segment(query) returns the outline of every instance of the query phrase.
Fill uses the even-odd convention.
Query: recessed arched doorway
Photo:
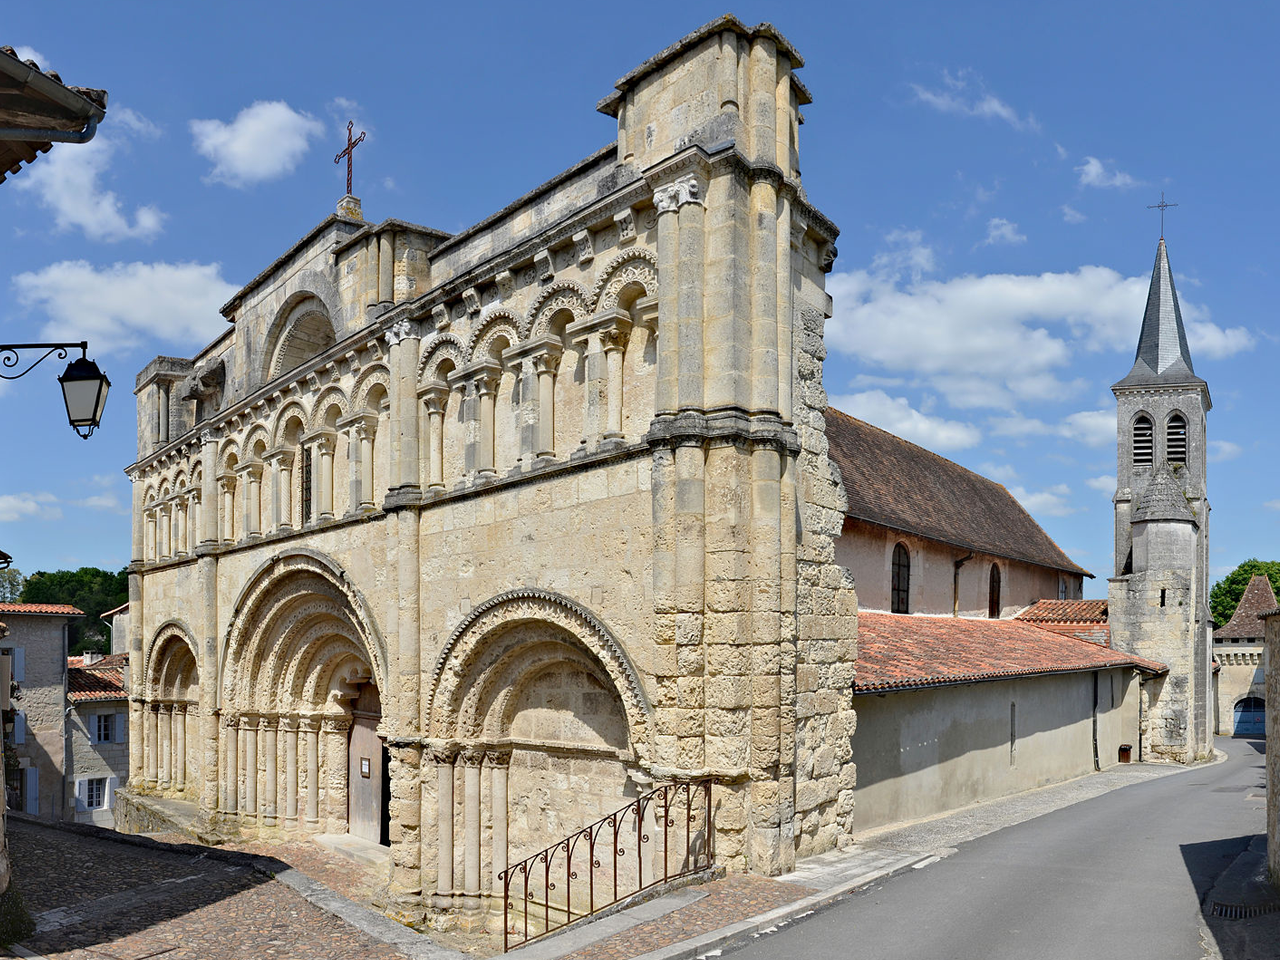
[[[1266,732],[1265,719],[1265,705],[1263,699],[1256,697],[1247,697],[1238,702],[1234,709],[1234,723],[1233,732],[1234,736],[1257,737],[1265,737]]]

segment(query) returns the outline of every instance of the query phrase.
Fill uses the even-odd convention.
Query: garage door
[[[1238,736],[1265,737],[1265,721],[1264,702],[1261,698],[1251,697],[1243,700],[1236,704],[1234,719],[1234,734]]]

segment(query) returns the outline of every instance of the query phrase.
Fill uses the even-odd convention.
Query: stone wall
[[[1270,877],[1273,884],[1280,889],[1280,750],[1271,749],[1266,754],[1267,855]],[[1280,610],[1264,617],[1267,666],[1266,673],[1266,703],[1273,705],[1280,704]],[[1280,743],[1280,710],[1273,708],[1266,710],[1266,736],[1270,745]]]
[[[1242,700],[1251,696],[1266,700],[1265,659],[1265,642],[1236,643],[1224,642],[1213,644],[1214,659],[1220,664],[1214,679],[1214,732],[1219,735],[1233,736],[1235,719],[1234,708]]]
[[[5,620],[11,632],[2,646],[23,649],[25,663],[24,678],[19,684],[20,692],[12,701],[12,707],[25,715],[25,742],[13,747],[20,767],[38,770],[39,811],[28,811],[46,819],[63,819],[67,814],[63,774],[65,765],[64,714],[66,703],[66,650],[65,627],[70,618],[63,615],[22,614],[5,612]]]
[[[128,777],[129,744],[127,739],[128,721],[127,703],[123,701],[100,701],[78,705],[67,720],[71,765],[67,775],[72,799],[72,809],[68,815],[78,822],[85,822],[107,827],[113,826],[114,787],[125,782]],[[81,780],[101,778],[107,781],[104,797],[106,805],[99,809],[81,809],[82,804],[75,793]],[[101,713],[114,715],[116,728],[120,733],[116,740],[96,743],[97,715]]]

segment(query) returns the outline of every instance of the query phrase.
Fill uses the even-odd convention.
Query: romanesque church
[[[351,195],[225,304],[226,331],[192,358],[158,357],[139,374],[129,625],[131,678],[129,810],[158,795],[191,803],[201,836],[347,834],[391,849],[388,908],[409,919],[435,909],[500,919],[507,868],[663,783],[706,782],[708,815],[693,826],[727,869],[777,874],[885,819],[1005,793],[1114,763],[1125,747],[1199,755],[1205,729],[1199,706],[1206,503],[1203,482],[1205,388],[1192,374],[1171,277],[1153,289],[1135,371],[1119,384],[1121,477],[1108,641],[1076,622],[1085,576],[1001,486],[828,406],[821,379],[837,228],[810,202],[800,180],[801,56],[775,28],[721,17],[624,75],[597,108],[616,123],[616,140],[475,226],[453,235],[397,219],[369,222]],[[948,721],[958,709],[979,718],[963,730]],[[1020,620],[1040,600],[1063,605]]]

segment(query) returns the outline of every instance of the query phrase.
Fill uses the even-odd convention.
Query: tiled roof
[[[125,686],[124,669],[128,663],[128,654],[113,654],[105,657],[88,666],[83,664],[84,657],[68,657],[67,685],[68,699],[75,703],[94,701],[124,699],[128,696]]]
[[[1167,463],[1163,463],[1159,466],[1146,487],[1132,516],[1133,522],[1160,520],[1172,520],[1196,522],[1195,516],[1188,503],[1186,493],[1181,484],[1174,477]]]
[[[42,71],[34,60],[20,61],[12,46],[0,46],[0,127],[14,128],[22,132],[17,136],[0,141],[0,182],[10,173],[17,173],[23,163],[30,163],[51,149],[53,138],[81,135],[83,139],[92,138],[94,126],[104,118],[107,99],[106,90],[67,86],[55,71]]]
[[[1105,598],[1096,600],[1038,600],[1015,618],[1027,622],[1086,623],[1105,623],[1108,619],[1108,602]]]
[[[84,616],[84,612],[74,606],[65,604],[50,604],[3,602],[0,606],[0,613],[15,614],[58,615]]]
[[[1225,638],[1264,638],[1265,628],[1258,615],[1276,609],[1277,599],[1267,576],[1259,574],[1251,578],[1231,619],[1226,625],[1214,631],[1214,639]]]
[[[930,451],[830,407],[825,413],[830,455],[842,474],[848,501],[848,516],[967,549],[1093,577],[1069,558],[1004,487]]]
[[[100,615],[100,618],[104,618],[111,617],[118,614],[127,613],[130,602],[126,602],[117,607],[110,610],[106,611]]]
[[[1164,664],[1119,652],[1089,641],[1061,635],[1018,620],[1006,620],[863,613],[858,616],[858,648],[854,692],[863,693],[921,688],[1058,673],[1089,671],[1127,665],[1153,674],[1167,671]]]

